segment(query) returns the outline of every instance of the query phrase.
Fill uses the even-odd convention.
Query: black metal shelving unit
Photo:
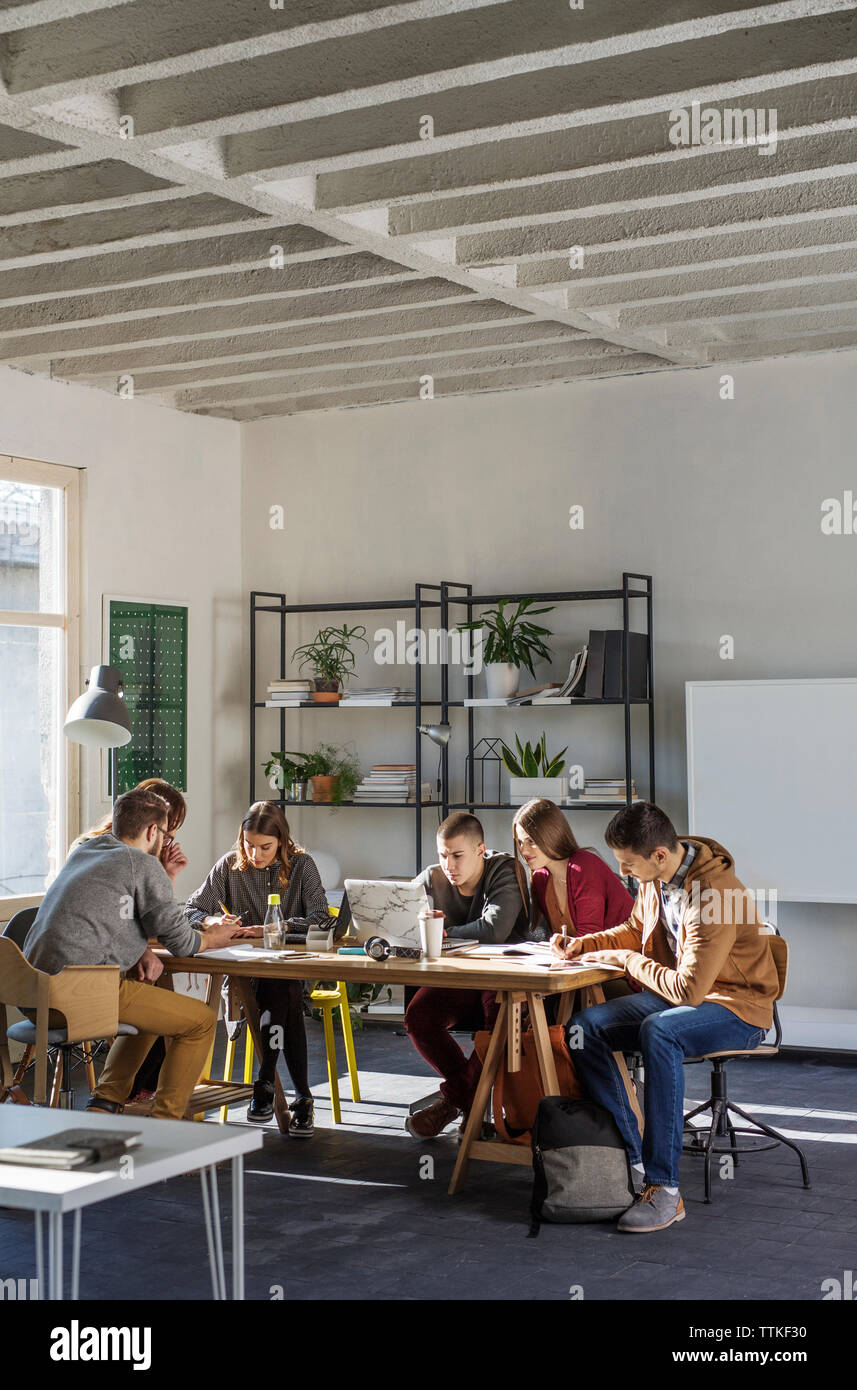
[[[622,707],[624,714],[624,749],[626,804],[631,803],[632,765],[631,711],[634,706],[648,707],[648,773],[647,800],[654,801],[656,796],[655,763],[653,628],[653,588],[651,575],[623,572],[621,589],[567,591],[548,591],[514,594],[515,600],[529,598],[539,603],[561,603],[622,601],[622,681],[623,697],[575,697],[572,703],[559,706],[565,713],[586,706]],[[648,693],[647,698],[631,698],[629,692],[628,669],[628,635],[631,630],[631,606],[636,599],[645,603],[647,645]],[[478,710],[467,705],[467,783],[464,802],[449,801],[448,765],[445,759],[444,766],[442,814],[446,817],[450,810],[463,809],[478,811],[493,809],[516,810],[517,806],[511,803],[477,803],[474,798],[474,715]],[[494,605],[510,597],[508,592],[474,595],[471,585],[446,582],[441,583],[441,623],[448,631],[451,605],[463,605],[467,611],[467,620],[476,615],[474,609]],[[618,802],[589,802],[579,807],[567,806],[562,809],[616,811]],[[448,684],[442,684],[443,718],[448,719],[448,710],[465,707],[465,700],[448,700]],[[474,677],[467,676],[467,699],[473,699]],[[518,709],[537,708],[544,711],[545,705],[514,707]]]
[[[477,803],[473,797],[475,708],[449,696],[449,665],[440,665],[440,699],[423,698],[423,668],[418,661],[414,666],[415,700],[384,709],[412,709],[417,798],[415,802],[386,803],[381,807],[361,802],[341,802],[342,809],[408,810],[414,817],[415,873],[422,868],[423,811],[438,808],[442,819],[453,809],[516,810],[512,803]],[[570,714],[577,707],[603,706],[623,709],[626,801],[630,801],[632,766],[631,710],[635,706],[648,707],[648,799],[655,801],[654,669],[653,660],[653,597],[651,576],[625,571],[621,588],[515,594],[515,598],[531,598],[537,602],[564,603],[622,601],[622,670],[624,698],[580,698],[557,707]],[[250,597],[250,702],[249,781],[250,803],[256,799],[257,769],[256,710],[268,707],[256,698],[257,620],[260,614],[276,615],[279,620],[279,676],[286,678],[287,650],[287,622],[289,615],[393,611],[413,612],[415,629],[421,630],[425,610],[438,610],[442,630],[450,631],[450,610],[457,605],[465,606],[469,619],[476,609],[492,605],[511,596],[507,593],[474,594],[471,584],[443,580],[440,584],[416,583],[412,599],[288,604],[283,593],[252,591]],[[464,802],[450,802],[449,745],[440,751],[440,800],[420,801],[423,759],[420,726],[427,708],[440,711],[440,722],[448,723],[450,710],[467,709],[467,783]],[[648,665],[648,697],[631,699],[628,678],[628,634],[631,629],[631,609],[635,601],[645,603]],[[600,802],[562,809],[615,811],[617,802]],[[286,708],[279,709],[279,747],[286,748]],[[341,711],[337,704],[314,704],[290,708],[326,712]],[[309,801],[295,802],[271,797],[281,805],[305,808],[330,805]],[[474,676],[466,676],[467,699],[474,698]],[[545,705],[516,707],[545,709]]]
[[[256,698],[257,637],[256,626],[258,614],[273,614],[279,617],[279,677],[286,678],[287,650],[287,620],[290,615],[332,613],[399,611],[414,613],[414,627],[421,629],[423,611],[441,608],[441,584],[415,583],[413,598],[402,600],[348,601],[340,603],[287,604],[285,594],[266,591],[252,591],[250,597],[250,704],[249,783],[250,803],[256,800],[257,764],[256,710],[269,707]],[[369,706],[378,710],[412,709],[414,713],[414,756],[416,768],[416,797],[414,802],[384,803],[384,807],[344,800],[336,809],[408,810],[414,815],[415,873],[421,871],[423,811],[438,807],[441,803],[435,800],[423,802],[420,796],[422,780],[422,750],[419,726],[423,721],[422,712],[425,705],[436,705],[441,702],[422,700],[422,667],[415,663],[415,700],[387,707]],[[303,809],[313,807],[330,807],[330,803],[307,801],[296,802],[267,796],[281,805]],[[303,712],[340,711],[338,704],[319,704],[290,707]],[[286,748],[286,711],[279,709],[279,730],[280,748]],[[443,762],[442,787],[446,789],[446,766]]]

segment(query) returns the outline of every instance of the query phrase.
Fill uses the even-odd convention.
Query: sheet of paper
[[[280,951],[267,950],[256,948],[250,945],[235,945],[204,952],[206,956],[214,959],[242,961],[252,960],[273,961],[280,959],[305,958],[313,954],[308,952],[287,949]]]

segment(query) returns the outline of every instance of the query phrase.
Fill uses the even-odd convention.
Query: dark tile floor
[[[474,1162],[463,1194],[451,1199],[446,1191],[456,1152],[455,1131],[432,1143],[413,1141],[402,1130],[408,1102],[435,1089],[433,1076],[403,1035],[371,1028],[356,1035],[363,1103],[344,1102],[344,1125],[332,1126],[320,1025],[309,1022],[311,1081],[318,1100],[316,1137],[302,1144],[266,1130],[264,1150],[246,1163],[247,1298],[325,1299],[567,1299],[576,1285],[587,1299],[820,1300],[823,1281],[857,1268],[857,1069],[794,1056],[729,1065],[731,1096],[803,1144],[810,1162],[812,1190],[802,1189],[797,1158],[783,1147],[742,1162],[732,1181],[716,1178],[713,1204],[703,1204],[701,1163],[691,1156],[682,1161],[682,1191],[688,1214],[685,1222],[649,1237],[622,1236],[611,1225],[544,1226],[538,1239],[528,1239],[529,1169]],[[88,1210],[84,1215],[81,1298],[96,1298],[109,1288],[120,1298],[173,1300],[211,1297],[198,1179],[187,1176]],[[32,1215],[0,1211],[0,1278],[34,1275]],[[688,1102],[706,1095],[707,1070],[698,1066],[687,1071]],[[229,1183],[225,1168],[220,1177],[222,1205],[228,1209]]]

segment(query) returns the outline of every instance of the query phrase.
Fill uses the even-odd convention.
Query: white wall
[[[122,400],[97,391],[0,368],[0,453],[85,469],[82,502],[83,615],[80,650],[81,682],[92,665],[101,663],[102,594],[181,600],[189,604],[189,672],[188,819],[180,839],[191,863],[178,883],[178,892],[188,892],[200,882],[216,856],[231,844],[243,794],[246,732],[245,685],[241,670],[241,635],[245,622],[241,574],[239,430],[235,423],[183,414],[138,400]],[[110,809],[101,799],[96,754],[83,754],[82,823],[87,826]]]
[[[654,575],[658,799],[681,826],[686,818],[684,682],[690,679],[857,675],[854,617],[857,535],[823,536],[821,502],[857,487],[857,355],[849,353],[734,367],[735,400],[720,399],[720,369],[666,372],[583,384],[259,421],[243,427],[244,587],[287,591],[291,602],[400,596],[417,580],[467,579],[484,592],[615,586],[625,569]],[[857,909],[803,905],[780,908],[780,922],[792,946],[792,1003],[852,1009],[857,965]],[[297,827],[306,844],[335,849],[345,872],[411,870],[412,822],[406,813],[302,811]],[[356,738],[364,763],[413,757],[408,714],[359,712],[291,716],[307,747],[317,737]],[[546,727],[593,776],[617,771],[620,726],[605,709],[528,717],[527,732]],[[589,626],[619,626],[620,612],[588,609],[545,621],[559,633],[554,674]],[[782,754],[795,763],[795,853],[800,853],[800,815],[824,815],[824,806],[800,807],[800,730]],[[572,822],[580,840],[600,845],[605,819],[594,813]],[[497,848],[509,841],[509,815],[485,819]],[[479,727],[484,734],[524,728],[522,715],[509,727],[492,714]],[[368,684],[389,679],[389,670],[363,662],[360,675]],[[277,746],[276,716],[267,715],[261,750]],[[268,509],[278,503],[286,508],[285,531],[271,530]],[[585,508],[585,529],[569,530],[570,505]],[[734,660],[720,659],[722,636],[734,637]],[[303,621],[288,647],[310,635],[317,624]],[[270,650],[259,672],[276,674]],[[634,766],[645,791],[644,762]]]

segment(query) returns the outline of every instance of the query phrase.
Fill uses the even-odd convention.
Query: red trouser
[[[481,1070],[481,1064],[475,1050],[468,1059],[458,1044],[450,1035],[450,1028],[474,1023],[492,1030],[499,1010],[496,1000],[496,990],[474,991],[423,987],[418,990],[407,1009],[405,1017],[406,1030],[419,1053],[444,1079],[439,1089],[445,1098],[461,1110],[468,1110],[473,1102]]]

